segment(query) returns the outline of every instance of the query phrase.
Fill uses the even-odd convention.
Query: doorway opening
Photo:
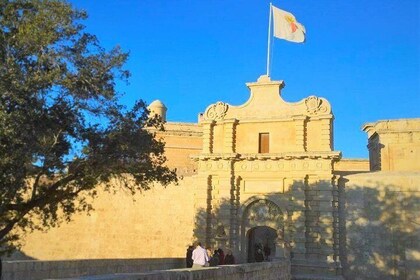
[[[266,226],[259,226],[251,228],[247,233],[248,243],[247,253],[248,251],[248,255],[247,262],[253,262],[270,261],[276,254],[276,241],[278,236],[276,230],[270,227]]]

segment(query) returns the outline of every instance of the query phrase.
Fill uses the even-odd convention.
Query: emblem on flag
[[[273,31],[273,35],[278,38],[293,42],[300,43],[305,41],[305,37],[306,31],[304,26],[297,21],[293,14],[286,11],[280,9],[272,5],[273,17],[273,25],[274,29]]]

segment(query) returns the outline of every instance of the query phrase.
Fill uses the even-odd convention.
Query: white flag
[[[273,32],[275,37],[293,42],[300,43],[305,41],[305,35],[306,31],[304,26],[296,21],[296,19],[293,14],[272,6],[273,12],[273,22],[274,28]]]

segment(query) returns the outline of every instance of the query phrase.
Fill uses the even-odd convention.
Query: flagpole
[[[272,8],[272,4],[270,1],[269,18],[268,35],[268,41],[267,58],[267,75],[269,78],[270,74],[270,55],[270,49],[271,31],[271,26]]]

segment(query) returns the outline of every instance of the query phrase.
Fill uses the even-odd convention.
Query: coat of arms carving
[[[316,115],[320,113],[327,113],[329,109],[329,105],[323,99],[316,96],[310,96],[305,99],[305,101],[306,109],[309,115]]]
[[[211,120],[220,120],[224,118],[228,110],[229,106],[228,104],[219,101],[219,102],[216,103],[209,106],[206,111],[205,114],[205,118]]]

